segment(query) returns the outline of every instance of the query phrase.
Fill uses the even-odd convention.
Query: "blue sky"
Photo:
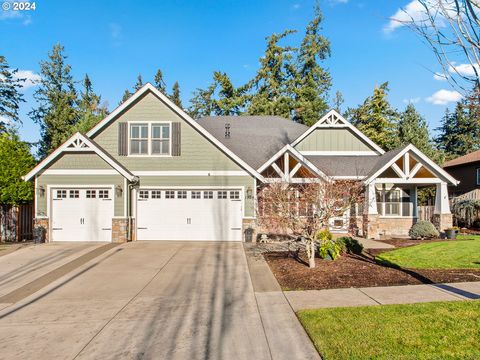
[[[305,27],[312,17],[314,2],[305,0],[229,1],[206,0],[202,1],[173,0],[151,1],[72,1],[36,0],[36,11],[18,13],[0,11],[1,52],[13,67],[18,68],[29,77],[35,78],[39,70],[39,61],[45,58],[54,43],[64,44],[76,81],[88,73],[94,84],[94,88],[109,105],[110,110],[116,107],[125,89],[133,87],[137,74],[142,73],[144,81],[152,81],[157,68],[162,69],[169,87],[178,79],[185,104],[195,88],[208,86],[213,70],[227,71],[236,85],[242,84],[255,74],[259,58],[264,52],[266,36],[288,29],[297,29],[300,33],[292,38],[293,42],[300,40]],[[332,97],[338,89],[345,97],[344,107],[358,105],[371,93],[375,85],[388,80],[390,85],[390,101],[396,108],[403,109],[408,101],[412,101],[426,118],[431,129],[437,127],[445,108],[454,104],[451,100],[458,98],[446,81],[434,80],[433,72],[441,70],[429,49],[407,29],[390,24],[388,19],[402,7],[408,6],[412,1],[406,0],[325,0],[320,2],[325,15],[324,32],[331,42],[332,55],[325,65],[330,71],[333,79]],[[39,129],[26,114],[35,104],[32,98],[35,85],[24,89],[26,101],[21,110],[23,124],[19,130],[25,141],[36,141],[39,137]]]

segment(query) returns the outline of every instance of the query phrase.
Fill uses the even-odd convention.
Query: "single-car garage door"
[[[111,236],[112,218],[114,214],[112,188],[96,188],[53,188],[51,196],[52,241],[111,241]]]
[[[242,189],[204,189],[200,190],[192,189],[171,190],[167,189],[139,189],[137,199],[137,240],[201,240],[242,241]]]

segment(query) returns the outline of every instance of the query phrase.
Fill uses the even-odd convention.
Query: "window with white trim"
[[[227,191],[218,191],[217,194],[217,198],[220,199],[227,199]]]
[[[130,124],[130,155],[148,155],[148,134],[149,130],[148,128],[148,124]]]
[[[171,190],[167,190],[166,192],[165,190],[165,198],[168,199],[174,199],[175,197],[175,191]]]
[[[86,190],[86,198],[96,198],[96,190]]]
[[[194,199],[201,199],[201,192],[199,191],[192,191],[191,194],[191,198]]]
[[[213,191],[204,191],[204,199],[213,199]]]
[[[109,197],[109,190],[99,190],[98,192],[99,198],[104,199],[108,199]]]
[[[156,122],[154,123],[130,123],[129,138],[130,155],[145,155],[168,156],[171,154],[171,123],[164,123]]]
[[[69,193],[69,198],[79,198],[79,190],[70,190]]]
[[[139,193],[139,199],[148,199],[149,197],[149,191],[147,190],[140,190]]]
[[[186,199],[187,197],[187,191],[181,190],[182,191],[177,191],[177,198],[180,199]]]
[[[170,124],[166,123],[161,124],[151,124],[151,155],[170,155]]]
[[[394,216],[400,216],[401,214],[401,192],[398,188],[393,190],[387,191],[385,194],[385,215]]]
[[[151,198],[154,199],[160,199],[161,197],[161,191],[159,190],[152,190],[151,193]]]
[[[240,199],[240,192],[238,191],[230,191],[230,199],[236,200]]]
[[[56,199],[60,199],[67,198],[67,190],[56,190]]]

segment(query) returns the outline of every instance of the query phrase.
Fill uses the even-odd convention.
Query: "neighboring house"
[[[446,162],[442,166],[447,172],[460,181],[458,186],[449,188],[452,197],[456,197],[471,192],[480,188],[480,150],[468,154]]]
[[[331,227],[337,231],[346,231],[352,219],[358,223],[359,233],[372,239],[383,235],[405,235],[417,217],[417,187],[437,185],[436,222],[441,230],[452,224],[446,185],[455,185],[457,181],[412,145],[386,153],[335,111],[331,111],[310,128],[276,116],[208,117],[195,121],[148,83],[86,134],[76,133],[26,175],[25,179],[35,181],[35,208],[36,224],[46,227],[49,241],[78,241],[175,240],[215,240],[242,241],[246,227],[255,227],[257,189],[263,184],[281,179],[293,183],[302,183],[318,179],[354,179],[365,183],[366,206],[362,209],[351,209],[364,214],[350,219],[350,215],[332,220]]]

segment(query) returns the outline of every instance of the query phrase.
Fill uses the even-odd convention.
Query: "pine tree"
[[[172,93],[170,97],[171,101],[180,108],[183,109],[183,108],[180,95],[180,89],[178,81],[176,81],[173,86],[172,89]]]
[[[162,70],[158,69],[156,74],[154,78],[154,85],[158,90],[164,94],[166,94],[166,84],[163,78]]]
[[[332,108],[340,114],[342,114],[342,106],[344,102],[344,98],[342,93],[340,91],[336,91],[334,98],[332,100]]]
[[[202,89],[198,88],[193,92],[193,96],[190,102],[190,106],[188,110],[189,115],[194,119],[198,119],[202,117],[209,116],[213,114],[216,106],[214,97],[216,86],[215,82],[214,84],[209,85],[207,89]]]
[[[20,123],[19,114],[18,114],[20,103],[25,101],[22,93],[19,92],[25,79],[19,79],[15,76],[19,69],[11,69],[8,64],[7,60],[4,56],[0,56],[0,133],[7,131],[13,123]]]
[[[122,97],[121,101],[119,102],[119,106],[120,105],[127,100],[132,96],[132,93],[127,89],[126,89],[123,94]]]
[[[38,152],[40,157],[45,157],[60,145],[64,138],[64,134],[69,133],[74,125],[78,122],[78,114],[75,106],[77,102],[77,94],[75,88],[70,65],[66,64],[67,57],[64,53],[64,47],[57,43],[48,54],[48,60],[40,61],[41,75],[40,85],[33,95],[39,106],[28,113],[34,121],[40,125],[41,133],[40,147]]]
[[[134,86],[134,90],[137,91],[141,88],[142,88],[144,84],[143,83],[142,77],[140,73],[137,77],[137,81],[135,85]]]
[[[251,115],[279,115],[290,119],[295,100],[292,91],[290,77],[293,68],[290,64],[292,57],[293,48],[289,46],[282,46],[278,43],[289,35],[295,32],[294,30],[287,30],[279,34],[274,34],[267,38],[267,48],[263,57],[260,58],[260,67],[254,79],[250,82],[249,87],[252,91],[250,98],[250,102],[247,109],[247,113]]]
[[[413,104],[409,104],[406,108],[400,115],[397,127],[397,137],[400,145],[405,145],[412,144],[429,157],[436,160],[437,154],[438,153],[434,148],[425,119],[420,115]]]
[[[294,120],[304,124],[310,126],[317,122],[328,107],[326,99],[329,90],[331,86],[331,75],[319,64],[330,56],[330,43],[328,39],[321,34],[323,15],[318,4],[315,6],[315,17],[308,25],[297,56],[296,63],[297,70],[295,76],[295,97],[296,103]]]
[[[347,116],[354,125],[368,137],[386,151],[394,149],[398,144],[396,134],[396,125],[399,117],[398,113],[390,104],[387,98],[388,90],[388,82],[386,82],[375,88],[373,95],[367,98],[362,105],[355,109],[348,109]]]

